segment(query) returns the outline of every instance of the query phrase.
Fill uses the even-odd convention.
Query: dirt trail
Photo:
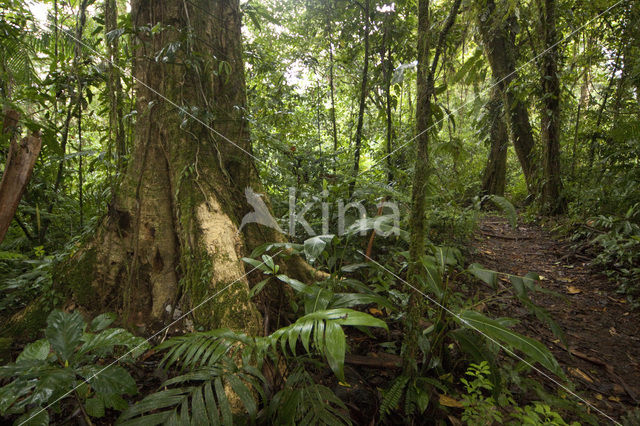
[[[587,258],[570,257],[571,250],[540,227],[535,225],[519,225],[517,229],[512,229],[504,218],[489,217],[482,220],[472,245],[476,250],[473,260],[493,270],[519,275],[535,272],[542,276],[541,287],[562,294],[564,299],[538,293],[532,298],[537,304],[548,310],[564,331],[571,354],[561,344],[546,325],[542,324],[513,298],[508,297],[488,304],[487,309],[492,316],[508,316],[520,320],[519,331],[540,340],[550,348],[575,385],[578,393],[606,413],[619,420],[622,415],[638,406],[640,399],[640,312],[632,310],[620,294],[616,294],[616,285],[592,269]],[[504,276],[499,280],[505,288],[512,288]],[[545,384],[549,389],[555,386],[546,379]]]

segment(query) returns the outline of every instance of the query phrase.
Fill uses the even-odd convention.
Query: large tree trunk
[[[490,124],[490,150],[482,181],[482,194],[487,194],[503,196],[505,191],[506,179],[507,154],[509,141],[507,128],[503,116],[503,98],[500,90],[494,87],[491,92],[491,97],[487,107]]]
[[[75,301],[93,311],[116,310],[130,324],[143,324],[152,330],[167,322],[174,308],[178,305],[182,311],[197,307],[192,315],[197,323],[210,328],[223,326],[254,333],[260,330],[260,315],[248,296],[248,283],[241,258],[247,249],[266,241],[276,241],[280,238],[270,229],[249,225],[239,234],[238,226],[244,214],[249,211],[244,195],[245,187],[260,188],[252,158],[248,127],[241,113],[246,108],[245,83],[241,50],[241,20],[238,0],[195,0],[188,2],[160,0],[133,0],[132,10],[133,27],[139,29],[134,65],[138,111],[133,150],[126,174],[106,217],[94,240],[78,254],[61,278],[71,285]],[[217,297],[200,306],[207,296],[219,293]],[[163,28],[155,33],[149,28]]]
[[[556,0],[544,0],[544,6],[541,5],[542,21],[544,27],[545,55],[543,54],[541,83],[543,90],[543,106],[541,112],[541,129],[544,154],[544,161],[543,210],[548,214],[561,214],[566,212],[567,205],[562,193],[563,189],[560,167],[560,82],[558,76],[558,54],[556,20]]]
[[[536,168],[534,154],[534,140],[526,104],[520,99],[511,86],[512,81],[519,79],[516,70],[516,58],[514,38],[509,29],[510,19],[505,19],[504,12],[498,9],[494,0],[487,0],[485,8],[478,15],[478,24],[482,43],[494,77],[499,82],[498,86],[504,96],[504,105],[508,120],[509,128],[516,153],[524,173],[528,189],[530,194],[536,194],[535,175]]]
[[[0,243],[2,242],[18,207],[20,201],[30,179],[41,148],[41,139],[39,134],[30,135],[22,139],[20,143],[17,142],[17,129],[19,114],[13,110],[7,110],[4,116],[2,134],[9,134],[10,144],[5,167],[0,182]]]

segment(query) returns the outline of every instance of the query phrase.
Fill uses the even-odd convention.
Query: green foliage
[[[292,425],[296,424],[323,425],[348,425],[352,424],[349,418],[347,409],[343,402],[326,386],[316,383],[313,378],[305,369],[298,367],[289,374],[282,389],[275,394],[268,407],[267,414],[272,424]]]
[[[553,410],[547,405],[537,401],[520,408],[507,390],[497,398],[484,395],[494,390],[493,385],[487,378],[491,373],[489,366],[485,361],[478,364],[471,364],[465,374],[468,378],[459,379],[466,388],[466,393],[462,398],[464,409],[462,421],[470,425],[487,425],[498,424],[521,425],[551,425],[570,426],[563,419],[561,415]],[[572,426],[576,426],[580,424],[573,421]],[[511,417],[506,421],[505,416]]]
[[[350,424],[344,405],[329,388],[315,382],[303,366],[307,356],[324,359],[339,380],[344,380],[344,362],[347,344],[343,326],[387,328],[385,322],[370,315],[344,307],[327,309],[327,305],[371,303],[372,299],[360,300],[357,294],[336,294],[319,286],[309,286],[279,273],[275,278],[289,285],[301,295],[318,299],[327,296],[327,302],[315,303],[308,313],[290,325],[279,329],[265,337],[249,336],[226,329],[195,333],[172,338],[161,344],[158,349],[166,352],[161,364],[166,368],[176,367],[185,373],[164,382],[162,390],[146,397],[123,413],[119,420],[120,424],[158,424],[164,422],[187,424],[204,421],[213,424],[231,424],[247,416],[251,419],[265,416],[282,424],[295,424],[301,420],[305,424]],[[283,356],[288,365],[295,366],[279,391],[268,401],[263,389],[267,382],[261,372],[264,362],[280,365]],[[278,272],[278,267],[268,255],[262,254],[263,263],[249,258],[244,259],[248,264],[261,268],[265,274],[273,276]],[[236,419],[230,407],[234,406],[231,400],[239,402],[243,409]],[[266,405],[264,412],[257,412],[260,405]],[[299,343],[306,355],[300,354]]]
[[[597,254],[594,262],[606,271],[607,275],[616,280],[620,285],[619,290],[623,293],[637,297],[640,293],[640,267],[636,266],[640,263],[640,202],[629,208],[623,217],[601,215],[588,221],[592,225],[585,228],[583,232],[575,232],[573,239],[578,241],[586,239],[589,246],[597,247]]]
[[[99,418],[104,416],[106,407],[120,411],[128,406],[122,395],[133,395],[137,393],[136,383],[125,368],[108,362],[108,358],[119,355],[121,350],[127,351],[118,360],[133,360],[148,347],[146,341],[118,328],[107,328],[116,318],[111,314],[103,314],[95,318],[88,328],[79,313],[67,313],[55,309],[48,317],[44,338],[27,345],[14,363],[0,367],[0,377],[13,380],[0,389],[0,414],[22,414],[15,424],[49,424],[49,410],[57,410],[64,399],[72,398],[88,416]]]
[[[484,397],[483,391],[491,392],[494,388],[493,385],[487,378],[490,374],[489,364],[485,360],[479,364],[471,363],[465,375],[469,377],[460,379],[466,389],[466,393],[461,400],[464,407],[464,411],[461,419],[468,424],[479,425],[490,425],[496,423],[502,423],[503,416],[497,409],[493,397]]]

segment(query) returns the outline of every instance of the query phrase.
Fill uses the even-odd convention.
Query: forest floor
[[[539,321],[513,297],[506,293],[512,288],[506,276],[500,276],[499,285],[507,296],[488,303],[486,309],[492,317],[505,316],[520,320],[517,330],[544,343],[553,353],[573,383],[579,395],[617,420],[640,403],[640,312],[634,311],[624,298],[616,292],[616,284],[591,267],[589,257],[575,255],[567,243],[560,241],[540,226],[532,224],[519,225],[516,229],[511,228],[505,218],[487,217],[482,219],[472,242],[475,253],[472,260],[492,270],[522,276],[532,271],[542,276],[539,284],[542,288],[558,293],[560,297],[542,293],[533,294],[532,300],[547,310],[564,331],[568,348],[563,345],[547,326]],[[538,379],[551,391],[556,385],[541,375]]]

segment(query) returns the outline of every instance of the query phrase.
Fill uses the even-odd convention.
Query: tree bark
[[[416,129],[417,135],[415,141],[416,147],[412,191],[412,206],[410,214],[410,234],[409,254],[410,260],[407,275],[408,284],[415,288],[420,286],[418,278],[421,268],[419,260],[425,253],[426,248],[425,241],[427,226],[425,213],[427,189],[430,172],[428,149],[429,143],[429,130],[432,122],[431,105],[431,99],[434,93],[434,84],[435,74],[446,38],[454,23],[462,0],[454,0],[448,16],[440,32],[431,64],[429,64],[430,38],[430,0],[418,0],[418,28],[417,47],[418,57],[417,74]],[[412,377],[417,376],[418,347],[419,333],[421,333],[420,321],[424,314],[425,301],[422,295],[412,290],[410,294],[405,322],[403,345],[403,374]]]
[[[245,200],[244,189],[249,186],[259,193],[261,188],[252,159],[248,125],[242,114],[246,106],[245,81],[241,48],[241,18],[238,0],[201,0],[183,1],[133,0],[131,8],[133,27],[139,29],[133,71],[136,81],[138,120],[135,127],[133,151],[123,180],[96,237],[77,254],[59,276],[59,282],[68,282],[75,301],[91,311],[118,311],[129,325],[143,325],[148,330],[156,330],[169,321],[176,305],[184,312],[197,307],[192,316],[195,322],[209,328],[222,326],[257,334],[261,329],[261,317],[248,295],[248,282],[241,257],[250,249],[264,242],[283,240],[274,230],[250,223],[239,233],[239,224],[245,213],[252,210]],[[206,122],[206,126],[186,114],[185,110]],[[301,266],[291,275],[308,273]],[[207,296],[219,295],[205,303]],[[162,31],[150,32],[157,25]]]
[[[490,123],[490,150],[482,181],[482,195],[489,195],[487,194],[503,196],[505,191],[508,144],[509,142],[508,133],[503,114],[503,97],[498,88],[494,87],[491,92],[491,97],[487,106]]]
[[[329,59],[329,82],[331,105],[331,120],[332,128],[333,150],[333,173],[337,173],[337,163],[338,139],[338,132],[336,119],[335,100],[334,64],[333,48],[332,19],[331,12],[332,6],[328,0],[325,2],[326,10],[326,35],[328,39]]]
[[[19,116],[17,112],[12,110],[6,110],[3,122],[3,134],[10,134],[10,145],[6,164],[0,184],[0,243],[3,241],[23,194],[30,179],[41,148],[41,139],[39,134],[30,135],[22,139],[20,143],[17,142],[17,127]]]
[[[370,11],[370,0],[364,0],[363,12],[365,24],[364,29],[364,60],[361,83],[358,117],[355,136],[355,146],[353,172],[353,176],[349,186],[349,197],[353,194],[359,171],[361,147],[363,135],[364,113],[365,115],[368,80],[369,52]]]
[[[536,192],[535,178],[536,164],[534,156],[534,140],[526,104],[520,99],[511,83],[519,78],[516,69],[516,51],[514,38],[509,28],[511,20],[504,17],[494,0],[487,0],[485,8],[478,15],[478,25],[481,40],[494,77],[504,97],[504,107],[508,119],[509,129],[515,150],[523,171],[529,193],[535,196]]]
[[[123,94],[120,72],[117,67],[119,62],[119,38],[113,33],[117,28],[117,23],[118,13],[116,0],[105,0],[104,4],[105,24],[105,41],[107,52],[108,66],[107,87],[109,98],[109,145],[110,149],[115,145],[115,152],[117,171],[123,171],[124,163],[127,152],[126,147],[122,100]]]
[[[392,44],[390,31],[393,26],[392,17],[394,16],[390,13],[385,20],[385,27],[382,50],[382,60],[383,76],[385,87],[386,133],[386,148],[387,184],[390,186],[394,178],[392,168],[393,164],[391,156],[393,149],[393,120],[391,104],[391,81],[393,69]],[[386,62],[385,59],[385,50],[386,52]]]
[[[541,116],[541,128],[544,158],[544,176],[542,204],[544,212],[551,215],[562,214],[566,212],[567,206],[563,193],[563,186],[561,177],[560,154],[560,110],[561,106],[560,102],[561,90],[558,74],[558,58],[559,54],[557,42],[558,38],[556,26],[556,0],[541,0],[542,19],[544,30],[545,53],[542,59],[542,69],[541,82],[543,93]]]

